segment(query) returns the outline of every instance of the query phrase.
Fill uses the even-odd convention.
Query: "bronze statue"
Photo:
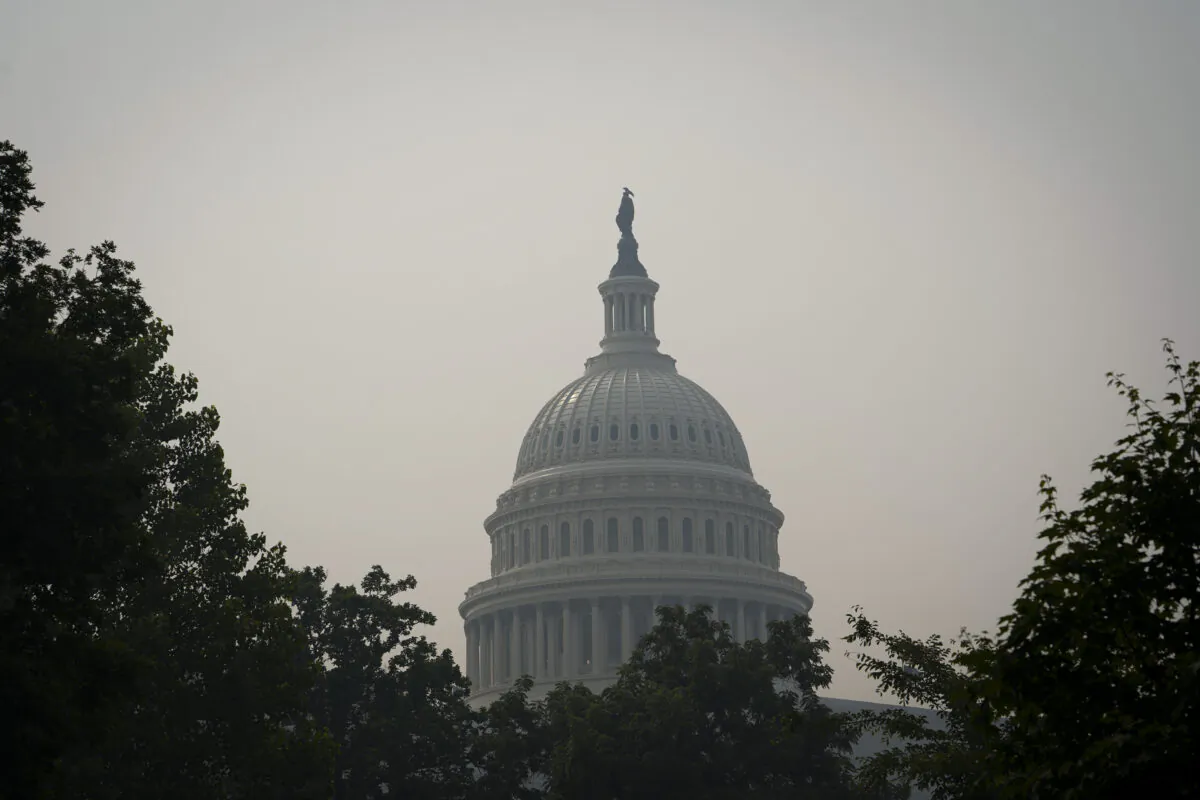
[[[624,237],[633,237],[632,228],[635,211],[633,201],[634,194],[627,188],[623,188],[623,193],[618,212],[615,219],[617,226]]]
[[[633,276],[648,277],[645,267],[641,263],[638,257],[638,243],[633,234],[632,228],[635,212],[633,200],[633,193],[626,187],[624,189],[616,219],[616,223],[622,235],[618,243],[618,260],[610,272],[610,278],[621,276]]]

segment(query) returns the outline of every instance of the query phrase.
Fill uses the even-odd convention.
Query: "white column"
[[[481,672],[481,686],[490,687],[494,681],[494,615],[488,615],[481,618],[480,623],[483,628],[483,646],[481,654],[483,663],[483,668]]]
[[[508,659],[509,663],[508,680],[511,682],[516,680],[520,675],[520,621],[519,608],[514,607],[510,612],[509,645]]]
[[[572,652],[572,638],[571,611],[569,601],[564,601],[562,605],[562,622],[561,637],[562,641],[561,666],[561,678],[568,679],[574,676]]]
[[[545,628],[543,603],[536,603],[535,618],[534,647],[534,667],[532,672],[535,679],[539,680],[545,678],[545,658],[544,635]]]
[[[630,601],[629,596],[621,596],[621,663],[628,661],[634,646],[632,632],[632,619]]]
[[[737,642],[744,643],[748,640],[746,628],[746,612],[744,600],[740,599],[736,599],[736,612],[737,616],[736,633]]]
[[[479,659],[479,645],[478,624],[477,620],[469,620],[466,625],[467,653],[466,666],[467,676],[475,689],[479,687],[478,663]]]
[[[767,611],[765,603],[759,603],[758,616],[758,634],[761,641],[766,641],[768,637],[767,624]]]
[[[600,675],[605,659],[605,655],[603,652],[603,632],[604,628],[601,616],[600,598],[594,597],[591,601],[591,675]]]

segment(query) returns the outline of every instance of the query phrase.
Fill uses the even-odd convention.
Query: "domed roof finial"
[[[609,277],[628,276],[648,277],[647,271],[638,258],[638,245],[632,230],[635,212],[633,200],[634,195],[629,188],[624,187],[619,209],[615,219],[618,228],[621,232],[621,238],[618,243],[618,262],[611,268]]]

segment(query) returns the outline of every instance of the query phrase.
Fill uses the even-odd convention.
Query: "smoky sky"
[[[744,435],[755,474],[787,517],[779,542],[783,568],[808,582],[817,633],[832,640],[833,695],[869,699],[874,691],[844,656],[845,614],[852,605],[913,635],[994,628],[1036,553],[1038,476],[1053,474],[1070,505],[1092,460],[1123,434],[1124,406],[1104,381],[1116,369],[1155,396],[1164,389],[1159,339],[1174,337],[1185,357],[1200,358],[1200,165],[1200,5],[1184,2],[659,2],[621,3],[209,2],[0,0],[0,136],[30,151],[44,209],[28,227],[58,251],[112,238],[138,266],[150,303],[176,331],[170,361],[200,378],[202,401],[219,407],[228,465],[250,491],[249,525],[286,544],[293,564],[323,564],[337,581],[357,581],[374,563],[420,580],[414,599],[439,616],[429,636],[461,653],[463,627],[455,609],[467,586],[487,576],[490,552],[481,523],[510,481],[521,437],[543,402],[580,372],[603,332],[598,284],[616,257],[614,215],[623,185],[637,192],[640,257],[661,287],[655,314],[664,351],[726,406]]]

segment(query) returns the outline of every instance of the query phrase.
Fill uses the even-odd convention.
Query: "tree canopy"
[[[967,636],[950,648],[935,637],[922,642],[902,634],[886,634],[861,614],[852,615],[849,642],[885,647],[884,656],[862,652],[858,666],[904,700],[938,709],[947,729],[934,732],[902,712],[868,715],[866,721],[889,734],[909,741],[871,759],[867,773],[896,776],[933,790],[935,797],[1117,798],[1146,794],[1158,797],[1196,797],[1200,792],[1194,773],[1200,693],[1200,630],[1195,602],[1200,596],[1200,362],[1182,363],[1170,341],[1164,343],[1169,386],[1160,403],[1149,399],[1118,374],[1109,374],[1109,383],[1128,404],[1129,430],[1111,452],[1092,461],[1093,483],[1082,491],[1078,508],[1063,510],[1051,478],[1040,481],[1043,546],[1011,612],[1000,620],[995,638]]]

